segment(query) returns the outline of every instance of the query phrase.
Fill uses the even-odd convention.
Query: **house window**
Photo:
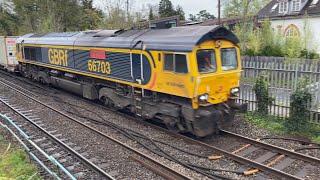
[[[179,73],[185,74],[188,73],[188,68],[186,55],[182,54],[164,54],[164,70],[167,71]]]
[[[288,8],[288,2],[280,2],[279,5],[279,13],[283,13],[287,12]]]
[[[275,11],[275,10],[278,6],[278,4],[276,4],[272,7],[271,12]]]
[[[300,9],[301,0],[293,0],[292,3],[292,11],[299,11]]]
[[[285,37],[290,38],[298,37],[300,36],[299,29],[294,25],[292,24],[288,26],[285,31]]]

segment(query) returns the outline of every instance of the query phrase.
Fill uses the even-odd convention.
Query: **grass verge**
[[[28,156],[22,149],[18,148],[14,145],[11,144],[10,148],[8,149],[10,143],[2,136],[0,134],[0,179],[3,180],[38,180],[43,179],[38,175],[37,174],[37,167],[32,164],[31,163]]]
[[[316,125],[310,125],[307,129],[302,132],[292,131],[287,128],[285,124],[285,120],[284,119],[276,118],[278,117],[267,115],[269,116],[262,116],[256,113],[250,112],[244,115],[246,120],[260,128],[268,130],[273,133],[280,135],[284,135],[301,136],[310,139],[312,142],[320,144],[320,126]]]

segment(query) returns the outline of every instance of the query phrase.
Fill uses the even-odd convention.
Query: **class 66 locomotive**
[[[222,128],[232,123],[236,112],[246,112],[246,105],[241,105],[236,103],[239,93],[239,82],[241,75],[241,68],[239,44],[238,38],[229,30],[221,26],[198,26],[196,27],[176,27],[168,29],[155,30],[151,29],[145,30],[108,30],[38,34],[28,34],[16,40],[17,57],[19,62],[19,71],[24,76],[43,83],[58,87],[92,100],[99,100],[112,109],[130,112],[141,119],[157,121],[166,125],[171,131],[191,133],[198,137],[204,137],[218,132]]]

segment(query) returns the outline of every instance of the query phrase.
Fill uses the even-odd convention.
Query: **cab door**
[[[160,87],[161,91],[167,94],[173,95],[181,97],[185,97],[189,98],[192,97],[191,82],[190,68],[188,54],[184,53],[163,53],[162,58],[163,63],[161,64],[163,65],[162,70],[161,77],[158,82],[158,88],[160,84]]]
[[[131,72],[132,82],[139,84],[143,84],[144,78],[143,60],[143,54],[141,53],[139,54],[135,53],[131,53],[130,58],[131,68]]]

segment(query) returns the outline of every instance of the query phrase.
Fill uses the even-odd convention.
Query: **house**
[[[170,16],[172,17],[167,17],[154,20],[149,21],[149,28],[152,29],[168,29],[168,28],[180,26],[180,17],[178,16]]]
[[[271,21],[272,28],[278,33],[283,35],[286,37],[299,37],[304,38],[307,36],[312,39],[313,46],[317,48],[318,52],[320,52],[320,47],[319,49],[320,41],[320,0],[271,0],[264,8],[260,10],[257,14],[258,22],[261,22],[267,19]]]
[[[215,18],[216,19],[212,19],[204,21],[182,21],[179,16],[170,16],[172,17],[167,17],[149,21],[149,28],[152,29],[165,29],[173,27],[184,26],[210,26],[219,25],[219,20]],[[227,18],[221,18],[220,20],[220,24],[227,26],[232,29],[236,24],[243,21],[245,19],[241,17],[229,17]]]
[[[231,29],[234,28],[235,25],[246,20],[248,20],[241,17],[227,17],[225,18],[221,18],[220,20],[220,24],[225,26]],[[181,26],[210,26],[219,25],[219,21],[216,17],[215,19],[206,20],[201,22],[190,22],[184,21],[186,22],[181,22]],[[249,19],[251,21],[253,19]]]

